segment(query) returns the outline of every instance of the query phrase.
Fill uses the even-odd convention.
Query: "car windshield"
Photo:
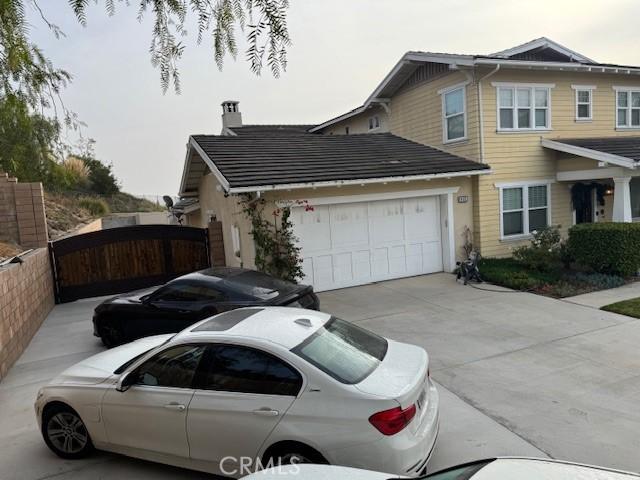
[[[328,322],[299,345],[292,349],[292,352],[304,359],[340,382],[347,384],[355,384],[360,382],[373,372],[385,357],[388,346],[387,340],[358,326],[332,316]]]
[[[270,300],[280,295],[290,293],[296,290],[297,286],[293,283],[281,280],[259,272],[253,271],[245,271],[241,273],[224,278],[220,281],[225,290],[230,290],[261,300]]]

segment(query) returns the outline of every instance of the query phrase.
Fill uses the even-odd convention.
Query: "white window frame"
[[[380,119],[378,115],[376,115],[368,118],[368,129],[369,131],[379,129],[381,124],[380,123]]]
[[[442,120],[443,144],[455,143],[468,140],[467,115],[467,100],[466,87],[469,82],[465,82],[463,83],[454,85],[438,91],[441,96],[441,112]],[[462,89],[463,105],[462,113],[458,113],[447,116],[446,113],[446,96],[457,91]],[[447,126],[448,119],[459,115],[463,115],[463,136],[450,139],[448,137],[448,130]]]
[[[533,236],[529,230],[529,211],[547,208],[547,226],[551,226],[551,188],[552,180],[537,180],[535,181],[528,181],[512,183],[501,183],[496,185],[499,194],[500,220],[500,240],[515,240],[528,239]],[[516,212],[522,210],[523,226],[523,233],[508,235],[504,235],[504,213]],[[504,210],[503,199],[503,190],[517,188],[522,189],[522,209]],[[547,203],[546,207],[537,207],[529,208],[529,187],[535,187],[538,186],[545,186],[547,195]]]
[[[576,122],[589,122],[593,120],[593,100],[594,90],[596,90],[596,86],[590,85],[572,85],[571,87],[575,92],[575,118]],[[588,105],[589,109],[589,117],[579,117],[579,105]],[[580,92],[589,92],[589,102],[579,102],[579,96]],[[617,105],[617,92],[616,94],[616,107]],[[616,113],[617,116],[617,110]]]
[[[632,125],[631,122],[633,110],[640,110],[640,107],[632,107],[631,104],[632,94],[636,93],[640,94],[640,86],[613,86],[615,93],[615,128],[621,130],[640,130],[640,125]],[[621,92],[626,92],[628,102],[627,107],[618,107],[618,94]],[[618,110],[622,109],[626,109],[626,115],[627,125],[619,125],[618,120]]]
[[[503,133],[543,132],[552,130],[552,117],[551,90],[555,88],[555,84],[521,83],[492,82],[492,86],[496,87],[496,131]],[[513,105],[510,107],[503,107],[512,109],[514,127],[509,128],[500,126],[500,89],[510,89],[513,93]],[[529,113],[530,127],[522,128],[517,127],[518,119],[517,90],[525,89],[529,90],[530,100]],[[545,90],[547,93],[547,107],[535,107],[535,94],[536,90]],[[537,109],[546,110],[547,125],[543,127],[535,127],[535,112]]]

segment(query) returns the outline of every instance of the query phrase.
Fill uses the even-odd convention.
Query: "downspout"
[[[484,142],[484,131],[483,112],[482,89],[482,81],[492,76],[500,70],[501,65],[497,64],[495,68],[490,72],[486,75],[478,80],[477,85],[478,108],[479,122],[479,134],[480,156],[480,163],[486,163],[485,159]]]

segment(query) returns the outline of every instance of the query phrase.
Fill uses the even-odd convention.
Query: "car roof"
[[[255,308],[251,307],[238,309],[222,313],[195,324],[176,335],[173,341],[215,341],[225,337],[243,337],[257,339],[261,339],[279,344],[288,349],[295,347],[324,325],[331,318],[329,314],[312,310],[288,307],[263,307]]]
[[[565,480],[569,478],[578,478],[582,480],[629,480],[633,478],[640,478],[639,474],[600,467],[550,459],[517,457],[502,457],[491,462],[472,476],[472,480],[494,480],[498,478],[516,478],[520,480],[538,480],[542,478],[546,480]]]

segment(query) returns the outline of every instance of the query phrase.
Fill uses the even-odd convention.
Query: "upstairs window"
[[[374,117],[370,117],[368,121],[368,126],[369,130],[371,130],[376,129],[380,127],[380,120],[378,116],[372,116]]]
[[[576,121],[588,121],[592,120],[593,90],[597,87],[593,86],[579,86],[573,85],[572,87],[575,91],[576,117]]]
[[[617,104],[616,127],[619,128],[640,128],[640,89],[635,90],[631,89],[616,89]]]
[[[498,107],[498,131],[545,130],[550,129],[550,86],[522,86],[514,85],[512,86],[501,86],[497,87]]]
[[[500,188],[501,212],[501,228],[502,238],[526,235],[534,231],[547,227],[549,223],[549,187],[546,183],[537,185],[514,185],[504,186]]]
[[[466,138],[466,109],[465,86],[443,93],[443,117],[444,143]]]

